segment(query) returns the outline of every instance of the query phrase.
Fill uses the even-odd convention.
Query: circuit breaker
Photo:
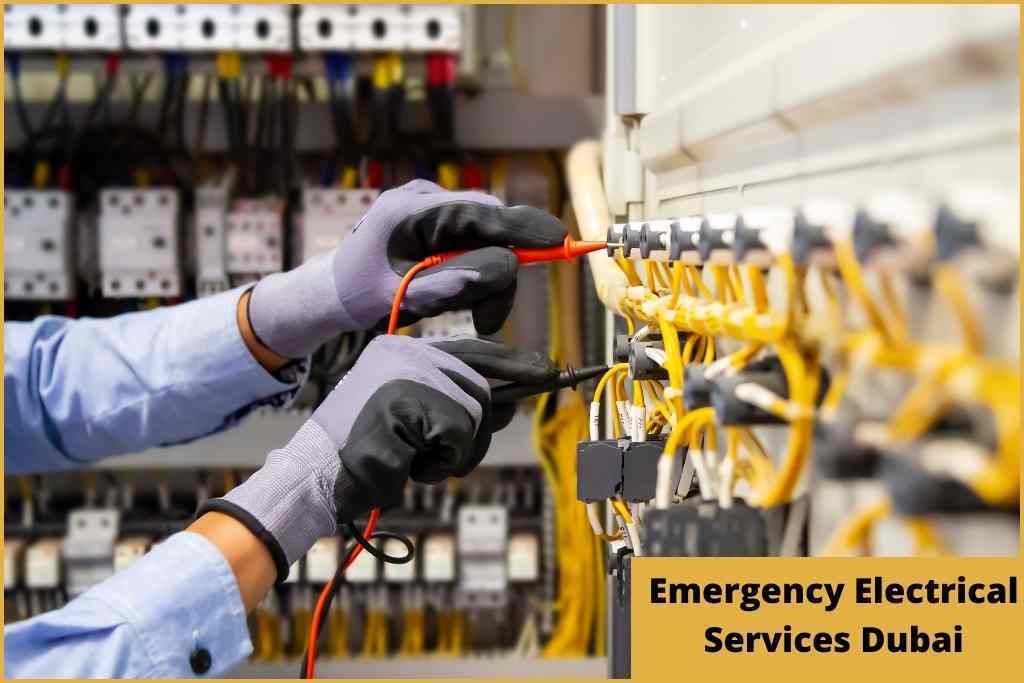
[[[77,596],[112,575],[114,571],[115,541],[119,533],[120,511],[116,509],[82,509],[72,510],[68,516],[67,532],[62,544],[62,555],[65,566],[65,586],[69,597]]]
[[[73,198],[66,192],[58,190],[10,190],[5,193],[4,255],[5,259],[5,297],[14,300],[66,300],[74,297],[75,287],[73,224]]]
[[[231,276],[248,276],[255,277],[281,271],[283,267],[283,225],[284,203],[278,198],[240,199],[226,217],[225,230],[227,254],[227,273]]]
[[[462,7],[436,5],[301,5],[298,23],[298,40],[300,48],[307,51],[330,50],[370,51],[378,50],[440,51],[453,52],[460,50],[462,42]]]
[[[215,294],[229,288],[226,255],[226,232],[228,197],[228,189],[221,186],[203,186],[196,191],[196,208],[194,226],[194,242],[196,246],[196,291],[200,297]]]
[[[291,9],[288,5],[218,4],[143,4],[126,7],[125,34],[127,45],[132,50],[192,51],[220,51],[224,50],[286,52],[292,49]]]
[[[333,249],[350,233],[379,195],[379,191],[370,189],[317,188],[306,188],[303,192],[303,211],[300,234],[302,261],[306,262],[318,254],[325,253]]]
[[[100,195],[99,237],[100,241],[100,263],[103,295],[110,298],[155,297],[175,297],[181,295],[181,263],[179,249],[179,196],[176,189],[167,187],[149,189],[127,188],[111,188],[103,190]]]
[[[115,4],[39,4],[35,5],[5,5],[4,36],[5,49],[24,51],[29,50],[119,50],[122,46],[119,6]]]
[[[459,564],[458,594],[461,601],[468,605],[486,605],[495,607],[504,605],[507,598],[508,577],[507,548],[509,539],[508,510],[501,505],[464,505],[459,510],[457,520],[457,544]]]

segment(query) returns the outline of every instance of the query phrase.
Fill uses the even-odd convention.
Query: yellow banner
[[[911,559],[641,558],[634,561],[632,588],[632,675],[639,681],[661,681],[685,673],[687,678],[711,676],[720,681],[756,680],[823,681],[958,680],[990,674],[998,663],[1016,661],[1024,619],[1020,594],[1024,586],[1019,559]],[[1002,675],[1017,679],[1018,667],[1014,665]]]

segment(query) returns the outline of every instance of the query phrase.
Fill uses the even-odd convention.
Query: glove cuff
[[[319,256],[290,271],[275,274],[262,278],[253,290],[249,303],[250,325],[261,342],[276,353],[289,358],[304,358],[330,338],[344,332],[364,329],[347,312],[339,299],[334,277],[334,251]]]
[[[225,498],[208,499],[197,511],[196,518],[208,512],[217,512],[225,514],[233,518],[244,526],[266,546],[274,562],[277,574],[276,584],[281,584],[288,577],[290,566],[286,555],[278,540],[263,525],[260,521],[246,510]]]
[[[330,536],[336,532],[333,487],[340,466],[336,446],[321,427],[314,422],[308,420],[285,447],[271,452],[263,467],[220,499],[208,502],[204,509],[216,509],[237,519],[265,543],[274,557],[281,581],[287,575],[289,566],[302,557],[319,538]]]

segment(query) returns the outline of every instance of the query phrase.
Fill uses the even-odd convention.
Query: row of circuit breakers
[[[186,4],[76,4],[44,5],[5,5],[5,50],[146,51],[221,51],[276,52],[298,50],[419,51],[458,52],[461,43],[462,11],[458,6],[418,5],[390,5]]]
[[[533,584],[541,579],[541,553],[538,529],[513,528],[506,505],[470,504],[458,506],[452,526],[413,537],[416,560],[405,564],[382,563],[368,553],[362,553],[346,572],[347,584],[408,584],[417,583],[456,586],[467,603],[503,606],[509,585]],[[141,558],[153,546],[151,537],[120,534],[120,509],[82,509],[69,513],[67,536],[28,539],[9,538],[5,544],[5,590],[54,590],[63,587],[72,598]],[[337,536],[318,540],[304,558],[294,562],[285,583],[325,584],[333,577],[344,549]],[[402,555],[405,551],[400,542],[391,539],[380,548],[387,554]]]
[[[73,195],[60,190],[5,190],[5,297],[10,300],[59,301],[75,299],[78,280],[98,280],[104,298],[170,298],[184,295],[184,248],[179,242],[181,224],[189,225],[195,247],[195,290],[203,297],[286,268],[284,245],[285,203],[274,197],[231,201],[229,188],[219,185],[198,187],[194,215],[183,217],[178,190],[169,187],[104,189],[100,194],[98,211],[76,216]],[[296,259],[302,262],[332,249],[347,235],[378,196],[378,190],[309,187],[303,191],[303,213],[293,219],[297,246]],[[98,261],[99,274],[90,272]],[[88,256],[98,251],[98,260]]]

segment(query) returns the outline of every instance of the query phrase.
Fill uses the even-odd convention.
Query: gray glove
[[[408,268],[430,255],[457,249],[474,250],[417,275],[404,297],[400,321],[402,325],[449,310],[472,309],[475,326],[482,335],[497,332],[511,309],[515,290],[518,261],[507,247],[541,248],[561,245],[567,233],[556,217],[531,207],[504,207],[496,198],[479,192],[449,192],[430,182],[418,180],[383,193],[351,233],[338,248],[291,271],[263,278],[254,289],[249,305],[250,320],[256,334],[265,345],[284,357],[300,358],[340,332],[369,329],[386,323],[396,288]]]
[[[557,368],[542,354],[518,352],[497,343],[468,338],[421,340],[397,335],[374,339],[350,371],[284,448],[271,452],[264,466],[223,498],[208,501],[199,512],[216,511],[229,514],[243,524],[267,545],[278,569],[279,580],[286,578],[289,566],[308,551],[318,538],[335,534],[338,523],[359,517],[374,507],[386,507],[400,502],[407,479],[430,484],[469,474],[484,457],[493,432],[506,426],[514,414],[514,403],[493,408],[486,378],[524,383],[543,383],[557,376]]]

